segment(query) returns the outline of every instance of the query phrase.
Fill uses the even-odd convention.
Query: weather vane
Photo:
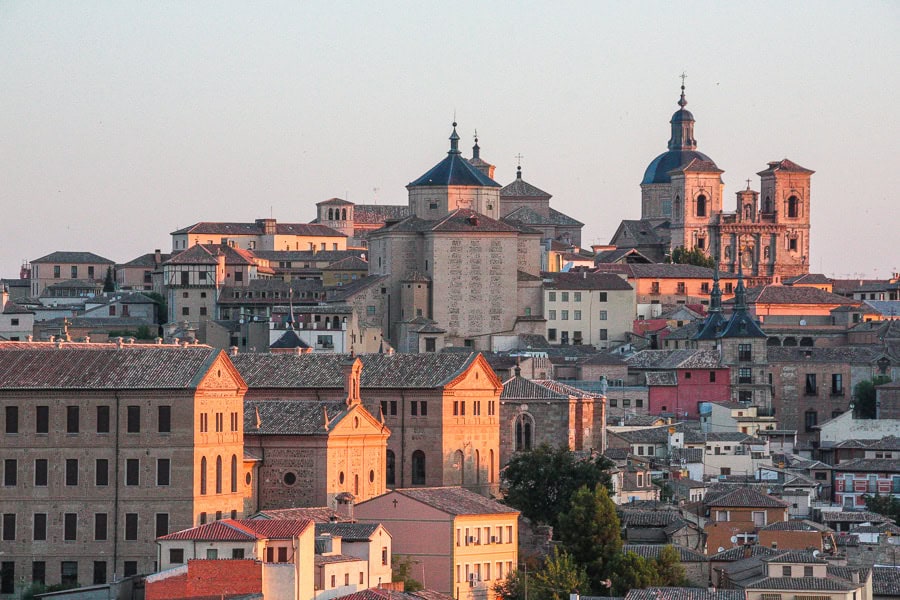
[[[517,166],[520,167],[521,167],[521,162],[524,157],[521,153],[520,153],[515,156],[515,157],[517,160]]]

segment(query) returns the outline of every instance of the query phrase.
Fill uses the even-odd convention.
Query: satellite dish
[[[813,557],[818,557],[820,553],[818,550],[814,550],[812,553]]]
[[[731,543],[737,543],[738,539],[737,536],[732,536],[730,539]]]
[[[805,319],[801,319],[799,322],[800,327],[801,326],[805,326],[807,325],[807,321]]]
[[[724,547],[720,546],[719,548],[718,546],[717,552],[722,553],[725,549]]]

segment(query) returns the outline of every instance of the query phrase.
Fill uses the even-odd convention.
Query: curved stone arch
[[[526,411],[521,411],[514,419],[512,425],[512,431],[514,447],[514,452],[528,451],[534,448],[535,420],[533,416]]]

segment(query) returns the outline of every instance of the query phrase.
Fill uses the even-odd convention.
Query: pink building
[[[648,411],[652,415],[671,414],[679,418],[699,419],[699,405],[703,402],[727,402],[730,398],[730,369],[722,364],[717,351],[712,349],[681,349],[677,350],[644,350],[627,359],[630,379],[635,379],[635,383],[648,385]]]

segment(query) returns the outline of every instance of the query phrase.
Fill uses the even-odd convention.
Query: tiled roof
[[[317,353],[297,355],[287,354],[242,353],[230,358],[251,388],[343,388],[344,382],[342,363],[350,355]],[[361,388],[433,388],[443,386],[450,382],[472,364],[478,355],[471,353],[436,353],[406,354],[397,353],[392,354],[363,354],[357,355],[363,363],[361,378]]]
[[[326,534],[337,537],[341,537],[345,541],[365,541],[370,540],[380,525],[377,523],[361,523],[339,522],[328,522],[324,523],[316,523],[315,527],[316,535]]]
[[[333,507],[307,507],[305,508],[271,509],[258,512],[253,518],[286,520],[307,519],[314,521],[316,524],[332,522],[332,518],[337,516]]]
[[[709,588],[677,587],[667,587],[659,588],[654,587],[643,589],[630,589],[624,600],[745,600],[745,594],[743,590],[732,590]]]
[[[763,558],[763,562],[778,563],[791,563],[814,564],[827,564],[827,561],[815,555],[811,552],[792,550],[794,551],[786,551]]]
[[[657,559],[662,549],[666,547],[665,545],[635,544],[625,544],[622,549],[623,552],[632,552],[646,559]],[[681,562],[707,562],[707,557],[702,553],[680,545],[671,545],[679,554]]]
[[[354,206],[354,224],[380,224],[390,220],[400,220],[410,216],[410,211],[408,205],[388,205],[366,204],[358,204]]]
[[[533,382],[559,393],[572,397],[585,399],[596,398],[597,394],[592,394],[581,389],[556,380],[544,379],[538,379]]]
[[[501,400],[568,400],[569,396],[563,393],[555,391],[550,388],[520,376],[516,376],[511,378],[503,383],[503,390],[501,394]]]
[[[821,514],[821,520],[826,523],[838,522],[851,523],[862,523],[869,522],[873,523],[890,522],[889,518],[879,514],[867,511],[846,512],[842,511],[823,511]]]
[[[519,229],[509,224],[498,221],[469,209],[457,209],[437,220],[426,220],[415,216],[411,216],[397,223],[389,224],[371,235],[379,235],[385,232],[397,232],[420,233],[428,232],[483,233],[516,233]]]
[[[174,231],[171,235],[188,234],[199,234],[227,236],[232,235],[264,235],[264,224],[260,222],[247,223],[225,222],[200,222],[193,225]],[[325,225],[313,223],[276,223],[275,230],[277,235],[291,235],[317,237],[347,237],[343,234]]]
[[[823,274],[818,274],[810,273],[808,274],[786,278],[782,280],[785,285],[810,284],[808,285],[823,285],[832,283],[832,280]]]
[[[424,487],[422,488],[399,488],[394,490],[395,493],[408,497],[423,503],[443,512],[453,515],[511,514],[518,514],[517,510],[476,493],[460,487]]]
[[[527,182],[521,178],[521,171],[518,171],[516,179],[500,189],[500,197],[527,197],[550,198],[552,195]]]
[[[361,270],[366,272],[368,268],[368,262],[357,256],[350,256],[330,264],[329,266],[323,268],[323,271],[335,271],[350,270],[357,271]]]
[[[660,244],[664,241],[657,231],[659,229],[668,229],[668,220],[661,223],[653,223],[642,220],[622,220],[619,227],[623,233],[623,237],[631,243],[642,246]]]
[[[120,265],[117,267],[156,267],[156,253],[147,253]],[[164,262],[171,258],[172,255],[167,253],[161,253],[160,258],[161,262]]]
[[[350,283],[329,291],[328,301],[346,301],[354,295],[373,286],[383,282],[387,279],[388,275],[368,275]]]
[[[665,527],[680,519],[678,512],[673,510],[638,510],[627,508],[618,507],[617,510],[622,526],[627,527]]]
[[[629,257],[632,257],[635,261],[647,263],[653,262],[634,248],[617,248],[619,249],[602,251],[597,253],[596,258],[596,263],[609,263],[628,262]]]
[[[290,539],[301,534],[313,523],[309,520],[225,519],[162,536],[156,539],[163,540],[224,541],[252,541],[264,539]]]
[[[684,264],[667,264],[663,263],[645,264],[634,263],[628,265],[633,276],[637,278],[682,278],[689,279],[693,278],[712,279],[715,270],[710,268]],[[724,282],[732,278],[729,274],[719,275]]]
[[[316,202],[316,206],[323,206],[321,205],[334,206],[336,205],[341,206],[346,206],[353,205],[353,203],[347,200],[339,198],[334,197],[317,203]]]
[[[624,291],[633,290],[632,286],[624,279],[615,274],[582,271],[574,272],[543,273],[545,288],[551,290],[591,290]]]
[[[893,566],[873,566],[872,579],[873,595],[878,596],[900,596],[900,568]]]
[[[314,564],[317,565],[334,564],[338,563],[351,562],[364,561],[365,559],[354,556],[341,554],[323,555],[317,553],[314,557]]]
[[[879,348],[862,346],[835,346],[833,347],[767,347],[767,357],[769,362],[797,362],[802,363],[807,362],[849,364],[871,363],[883,354]]]
[[[835,535],[835,544],[839,547],[856,547],[860,545],[859,536],[855,534],[839,533]]]
[[[709,556],[709,561],[726,562],[736,562],[745,558],[745,547],[737,546]],[[750,557],[754,558],[759,557],[763,557],[773,555],[777,553],[777,551],[766,546],[754,545],[748,546]]]
[[[710,507],[770,507],[777,508],[788,507],[789,504],[772,496],[763,493],[753,488],[741,487],[718,497],[719,498],[703,502]]]
[[[551,207],[549,210],[549,216],[552,223],[558,226],[570,226],[575,227],[584,225],[583,223]]]
[[[268,250],[254,250],[253,254],[260,258],[267,260],[273,263],[273,267],[277,266],[277,262],[295,262],[304,263],[309,262],[313,269],[313,263],[333,263],[349,257],[360,257],[364,252],[357,250]],[[300,268],[301,265],[292,265],[292,268]]]
[[[858,304],[858,301],[824,291],[818,288],[772,285],[747,289],[746,294],[746,300],[748,304],[824,304],[845,305]],[[729,299],[725,304],[734,301]]]
[[[323,402],[288,400],[266,400],[262,401],[244,400],[244,430],[246,435],[327,435],[325,418],[326,412],[330,422],[336,422],[346,415],[347,405],[342,402]],[[256,428],[258,411],[260,427]]]
[[[294,329],[288,329],[276,340],[269,345],[269,349],[282,349],[305,348],[310,348],[310,346],[300,338]]]
[[[858,534],[867,533],[871,534],[876,533],[889,533],[893,536],[894,535],[900,534],[900,527],[892,523],[880,523],[873,525],[857,525],[851,527],[850,532],[854,534]]]
[[[421,590],[414,592],[401,592],[379,588],[371,588],[335,598],[334,600],[453,600],[452,596],[448,596],[432,590]]]
[[[807,520],[790,520],[792,521],[775,522],[761,528],[761,530],[772,531],[816,531],[820,532],[831,531],[827,526]]]
[[[408,184],[408,187],[455,186],[494,187],[500,189],[501,185],[475,167],[456,150],[451,149],[446,157],[420,177]]]
[[[804,173],[814,173],[814,171],[805,168],[785,158],[779,161],[768,162],[768,168],[756,174],[760,176],[771,174],[777,171]]]
[[[673,369],[677,368],[688,369],[721,368],[722,366],[718,352],[713,349],[678,349],[676,350],[644,350],[626,359],[628,366],[632,368],[643,369]]]
[[[195,388],[222,351],[206,346],[194,345],[186,347],[162,345],[126,345],[120,349],[114,344],[64,344],[61,349],[52,343],[0,343],[0,389],[190,389]]]
[[[852,584],[844,580],[836,578],[806,577],[768,577],[751,583],[746,586],[748,589],[765,590],[828,591],[851,591],[857,589],[860,584]]]
[[[2,307],[2,314],[34,314],[32,311],[10,300],[11,301],[7,301],[6,305]]]
[[[889,473],[900,473],[900,462],[896,459],[875,459],[859,458],[841,462],[833,467],[834,473],[845,472],[866,472]]]
[[[114,261],[105,258],[90,252],[83,252],[57,251],[37,259],[31,260],[31,264],[52,263],[92,264],[104,264],[115,265]]]

